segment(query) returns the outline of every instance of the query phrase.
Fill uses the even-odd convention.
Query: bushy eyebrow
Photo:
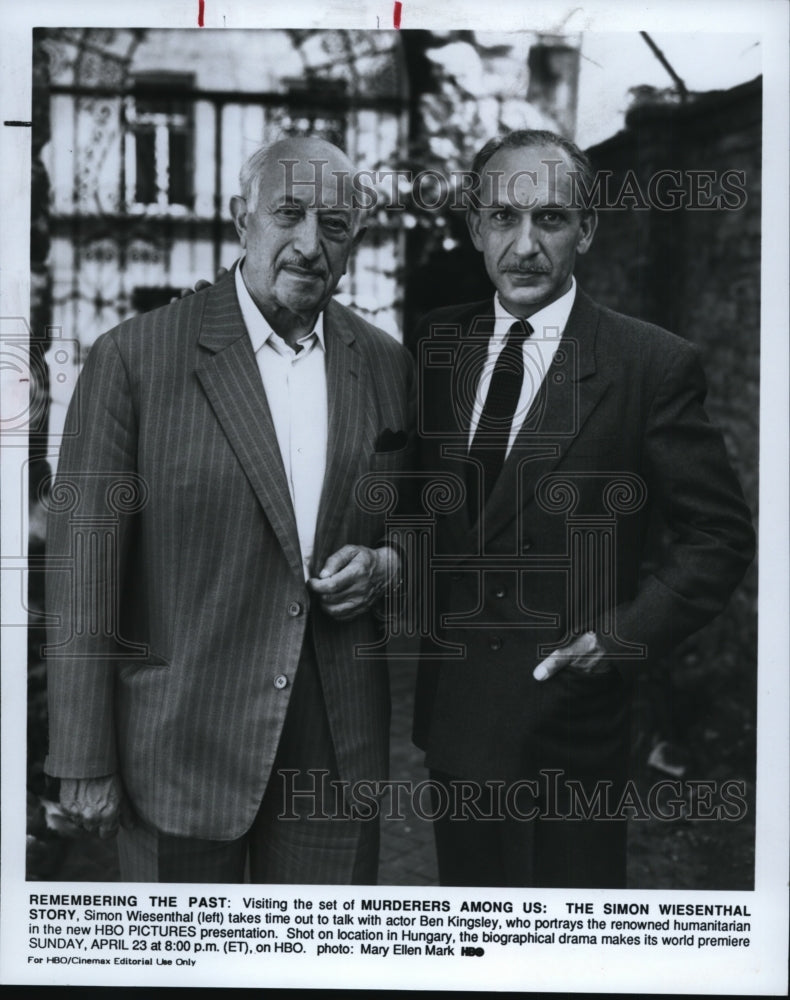
[[[274,207],[279,208],[284,207],[303,208],[305,207],[305,203],[299,199],[288,195],[284,195],[274,201]]]
[[[312,207],[310,200],[287,195],[283,195],[282,198],[277,200],[274,204],[273,208],[290,208],[307,209]],[[333,214],[344,218],[353,215],[353,208],[344,206],[317,206],[316,211],[322,215],[328,215]]]

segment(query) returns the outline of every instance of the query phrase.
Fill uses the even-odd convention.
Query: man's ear
[[[480,231],[481,223],[482,219],[480,213],[471,207],[467,212],[466,219],[467,224],[474,247],[479,251],[482,251],[483,247]]]
[[[576,250],[577,254],[583,254],[587,252],[591,246],[596,229],[598,220],[596,211],[594,209],[584,210],[582,216],[581,229]]]
[[[240,196],[232,196],[230,200],[230,212],[242,247],[246,249],[246,221],[247,209],[246,200]]]

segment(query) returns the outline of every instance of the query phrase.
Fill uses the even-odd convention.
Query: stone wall
[[[719,180],[725,171],[743,171],[742,195],[723,199],[737,208],[669,210],[654,206],[601,212],[593,252],[580,260],[576,276],[592,297],[617,310],[658,323],[699,346],[709,382],[707,407],[712,420],[722,428],[730,455],[755,518],[758,512],[761,219],[761,83],[760,78],[731,90],[707,94],[683,104],[642,104],[628,113],[625,130],[589,151],[597,171],[611,171],[609,190],[617,193],[630,177],[644,195],[656,170],[681,170],[688,181],[695,171],[715,172],[716,178],[708,188],[703,178],[699,202],[708,203],[723,192]],[[727,729],[728,753],[747,750],[752,740],[755,711],[757,575],[755,564],[732,599],[729,611],[684,644],[671,663],[671,684],[675,694],[670,712],[683,740],[694,734],[714,746]],[[634,206],[639,194],[625,203]]]

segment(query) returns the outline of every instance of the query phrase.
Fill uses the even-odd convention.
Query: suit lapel
[[[486,358],[490,339],[494,331],[495,319],[489,302],[488,313],[475,311],[463,333],[453,374],[453,415],[460,442],[466,449],[477,388]]]
[[[563,335],[561,345],[533,403],[489,498],[485,512],[485,535],[488,540],[505,527],[532,498],[538,481],[560,463],[571,444],[579,435],[587,419],[608,388],[608,380],[597,370],[595,350],[599,313],[593,302],[578,288],[574,305]]]
[[[315,553],[315,571],[319,571],[325,560],[338,546],[336,539],[337,528],[349,505],[354,503],[352,492],[361,461],[374,448],[376,429],[375,416],[376,410],[370,394],[370,375],[362,354],[354,345],[360,327],[354,314],[331,301],[324,311],[328,408],[328,435],[326,468],[317,521]]]
[[[250,340],[239,308],[232,271],[208,293],[198,344],[207,351],[195,372],[219,422],[272,526],[292,569],[301,578],[303,574],[299,542],[291,498],[273,423]]]
[[[469,488],[468,437],[477,386],[487,354],[488,343],[494,328],[492,301],[483,301],[464,308],[456,320],[433,324],[429,332],[430,347],[422,359],[420,376],[422,381],[421,400],[427,432],[436,443],[430,447],[430,464],[436,463],[435,468],[423,467],[425,473],[441,471],[456,476]],[[467,545],[470,526],[467,503],[466,502],[444,517],[443,537],[450,541],[452,552],[463,552]],[[453,364],[447,366],[450,356]]]

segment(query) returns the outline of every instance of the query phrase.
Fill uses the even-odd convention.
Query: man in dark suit
[[[431,575],[436,580],[434,629],[419,671],[415,710],[415,741],[425,752],[436,790],[435,823],[440,879],[446,885],[618,887],[625,886],[629,685],[639,664],[666,652],[721,611],[754,554],[750,516],[720,437],[704,411],[705,380],[693,345],[659,328],[600,307],[577,287],[573,275],[575,257],[590,250],[597,214],[580,199],[593,188],[590,163],[574,144],[550,133],[523,130],[486,144],[475,161],[469,229],[497,292],[494,300],[439,310],[427,317],[422,332],[420,410],[421,467],[467,502],[449,502],[437,520]],[[648,524],[660,514],[669,538],[650,570],[645,559]]]
[[[349,815],[328,782],[382,779],[388,770],[389,694],[386,667],[358,652],[380,636],[374,607],[399,574],[399,555],[384,543],[383,517],[359,490],[360,477],[395,474],[407,460],[412,432],[413,362],[400,345],[331,298],[363,229],[351,196],[352,165],[339,149],[319,139],[290,139],[254,153],[241,172],[241,195],[230,202],[244,254],[242,262],[214,286],[152,313],[131,319],[99,338],[89,355],[70,409],[50,506],[48,556],[50,750],[46,770],[61,779],[61,802],[77,823],[109,836],[118,829],[122,879],[179,882],[238,882],[248,868],[255,882],[372,883],[377,879],[378,825]]]

